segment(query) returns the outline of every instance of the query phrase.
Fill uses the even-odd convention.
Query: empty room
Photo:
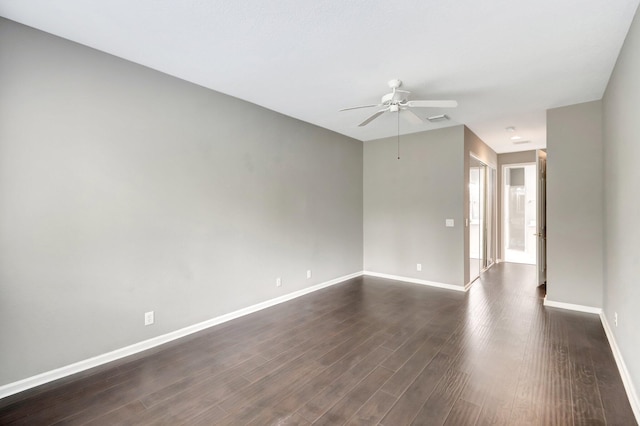
[[[640,147],[640,0],[435,2],[410,0],[396,2],[163,0],[159,1],[0,0],[0,425],[637,425],[640,419],[640,296],[639,219]]]

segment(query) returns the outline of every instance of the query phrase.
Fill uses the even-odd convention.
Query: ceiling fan
[[[396,112],[405,111],[409,113],[409,117],[420,122],[424,121],[409,108],[450,108],[457,107],[457,102],[453,100],[409,100],[410,92],[405,90],[399,90],[402,84],[401,80],[396,79],[388,81],[388,85],[393,91],[383,96],[379,104],[375,104],[358,106],[341,109],[340,111],[344,111],[364,108],[381,107],[383,108],[368,117],[358,125],[360,127],[365,126],[375,119],[386,112]]]

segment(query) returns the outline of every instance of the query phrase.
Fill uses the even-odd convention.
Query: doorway
[[[473,282],[480,276],[481,272],[493,265],[495,257],[495,193],[496,171],[471,154],[469,165],[469,210],[468,214],[469,240],[469,256],[468,260],[469,270],[469,283]]]
[[[521,164],[511,164],[503,166],[503,186],[502,190],[503,198],[502,231],[504,252],[504,261],[513,263],[536,264],[537,248],[537,176],[536,163],[525,163]]]
[[[537,226],[536,230],[537,248],[537,280],[539,286],[544,286],[545,292],[547,283],[546,274],[547,270],[546,239],[546,175],[547,153],[543,150],[536,150],[536,157],[537,183],[537,197],[538,201],[536,221]]]

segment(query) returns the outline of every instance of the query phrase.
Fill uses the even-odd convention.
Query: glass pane
[[[535,264],[536,230],[536,171],[535,164],[509,167],[505,169],[505,180],[504,191],[505,195],[504,222],[504,233],[505,261],[511,262]]]

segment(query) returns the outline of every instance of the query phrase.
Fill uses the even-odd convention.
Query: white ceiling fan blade
[[[350,110],[373,107],[382,106],[381,104],[370,104],[372,105],[367,105],[357,106],[345,108],[339,110],[340,112]]]
[[[385,108],[385,109],[380,110],[370,116],[357,126],[362,127],[366,125],[381,115],[385,112],[389,110],[389,108]]]
[[[416,114],[412,111],[408,109],[404,109],[402,114],[404,118],[408,121],[413,124],[420,124],[424,123],[423,119]]]
[[[413,107],[421,107],[442,108],[453,108],[458,106],[457,102],[453,100],[414,100],[406,102],[406,106]]]

